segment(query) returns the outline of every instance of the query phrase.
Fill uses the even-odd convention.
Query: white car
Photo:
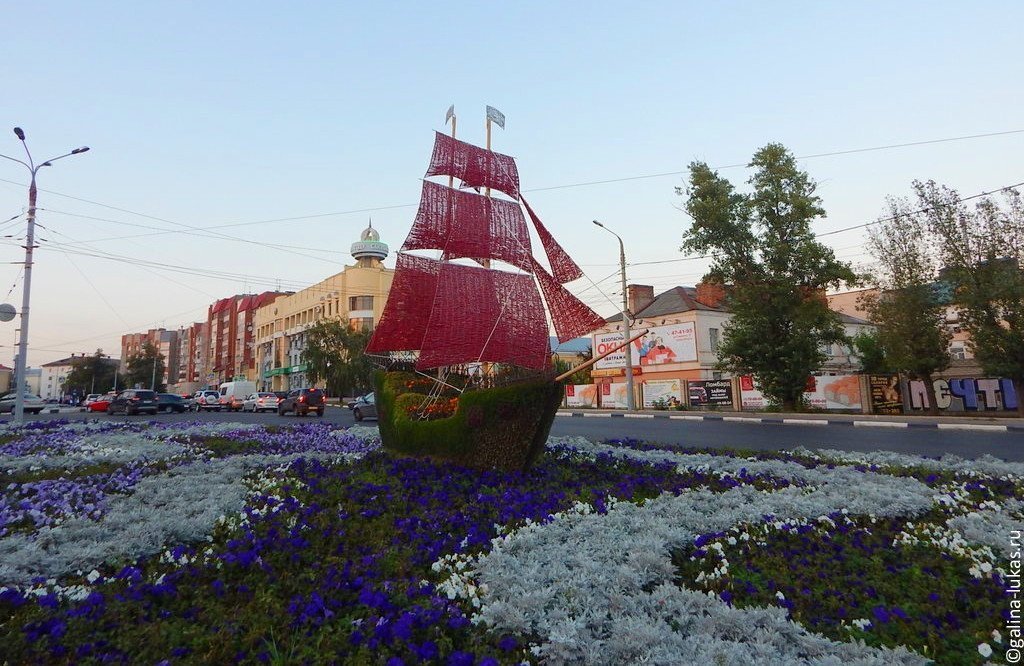
[[[258,411],[276,411],[279,400],[276,394],[272,392],[258,392],[250,395],[242,402],[242,411],[250,411],[254,413]]]
[[[195,393],[192,408],[195,412],[206,410],[220,411],[222,406],[220,402],[220,393],[216,390],[200,390]]]
[[[45,402],[41,397],[31,394],[24,394],[23,404],[25,413],[37,414],[41,413],[45,406]],[[0,398],[0,413],[14,413],[17,394],[9,393]]]

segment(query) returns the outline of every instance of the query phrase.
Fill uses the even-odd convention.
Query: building
[[[952,302],[952,294],[950,290],[940,290],[939,292],[949,303],[946,308],[945,317],[945,324],[951,335],[949,350],[952,358],[950,368],[935,375],[939,378],[984,374],[974,357],[971,347],[971,337],[968,331],[961,326],[959,310]],[[871,288],[831,294],[827,296],[830,308],[844,314],[868,320],[869,315],[860,304],[865,296],[875,297],[881,293],[879,289]]]
[[[176,380],[168,383],[168,390],[183,394],[190,394],[201,388],[206,357],[206,322],[195,322],[189,325],[180,327],[177,332],[177,341],[178,349],[177,353],[178,363]]]
[[[133,333],[123,335],[121,339],[121,365],[119,370],[122,374],[126,372],[128,360],[132,357],[143,353],[143,348],[147,343],[152,344],[163,358],[164,371],[158,383],[169,385],[174,384],[178,376],[179,370],[179,359],[178,331],[167,330],[163,328],[151,329],[144,333]]]
[[[293,294],[283,296],[258,307],[254,312],[256,372],[253,377],[262,390],[284,390],[310,385],[302,358],[306,345],[305,331],[319,320],[330,319],[346,322],[351,326],[371,330],[380,317],[392,282],[394,271],[383,266],[382,261],[388,256],[388,246],[380,241],[378,232],[370,224],[351,247],[351,253],[356,263],[314,285]]]
[[[62,399],[64,382],[67,376],[73,368],[73,362],[77,356],[73,356],[44,364],[40,368],[40,383],[38,395],[44,399]]]
[[[653,287],[648,285],[628,285],[627,290],[627,306],[636,319],[630,324],[632,336],[647,328],[649,332],[634,344],[633,358],[634,384],[641,385],[648,382],[683,380],[692,382],[725,379],[730,377],[717,369],[718,349],[725,327],[732,316],[725,304],[725,288],[720,284],[702,283],[694,287],[677,286],[655,296]],[[620,383],[624,382],[626,355],[625,350],[615,353],[596,363],[592,373],[596,384]],[[820,369],[821,374],[839,374],[856,372],[858,364],[854,351],[844,345],[831,345],[825,352],[829,358]],[[592,334],[595,355],[599,355],[623,342],[622,317],[620,313],[606,319],[608,325]],[[851,337],[862,331],[873,330],[871,323],[857,317],[839,313],[846,334]]]
[[[13,376],[14,370],[0,363],[0,394],[6,393],[11,390],[14,381]]]
[[[205,327],[206,337],[204,341],[205,355],[203,369],[200,373],[200,382],[205,385],[216,386],[225,381],[250,379],[256,376],[255,355],[255,336],[254,314],[256,310],[291,293],[267,291],[257,295],[251,294],[236,295],[219,300],[210,306]]]

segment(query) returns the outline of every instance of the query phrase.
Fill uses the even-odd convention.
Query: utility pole
[[[628,300],[626,276],[626,265],[623,240],[619,235],[606,227],[597,220],[593,220],[594,224],[606,230],[618,239],[620,247],[620,266],[622,297],[622,315],[624,334],[624,339],[627,343],[625,350],[625,373],[627,389],[627,411],[635,411],[634,382],[632,363],[632,347],[630,327],[630,314],[628,310]]]
[[[36,175],[39,169],[45,166],[51,166],[54,161],[90,150],[87,146],[77,148],[66,154],[45,161],[36,166],[25,141],[25,132],[16,126],[13,131],[24,147],[28,160],[27,162],[1,154],[0,157],[19,163],[26,167],[31,175],[29,190],[29,205],[27,215],[27,228],[25,252],[23,294],[18,349],[15,372],[16,396],[13,416],[16,423],[24,422],[24,403],[27,362],[27,351],[31,281],[31,272],[33,260],[34,236],[37,194]]]

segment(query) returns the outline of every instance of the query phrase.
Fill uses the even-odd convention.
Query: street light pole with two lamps
[[[35,164],[25,141],[25,132],[16,126],[13,131],[24,147],[28,160],[27,162],[0,153],[0,157],[22,164],[29,170],[31,177],[29,192],[29,205],[27,213],[27,230],[25,250],[24,279],[18,349],[15,372],[15,384],[16,396],[13,416],[16,422],[22,422],[24,418],[25,379],[27,364],[27,345],[32,262],[34,245],[34,233],[37,195],[36,174],[41,167],[52,166],[53,161],[90,150],[85,146],[77,148],[66,154],[51,158],[39,164]]]
[[[626,348],[625,373],[627,389],[627,410],[631,411],[635,410],[634,385],[632,362],[632,348],[628,304],[628,299],[626,277],[626,265],[623,240],[618,234],[610,230],[597,220],[592,220],[595,225],[604,229],[613,235],[618,239],[620,247],[620,258],[622,301],[622,313],[624,333],[624,341],[626,341]]]

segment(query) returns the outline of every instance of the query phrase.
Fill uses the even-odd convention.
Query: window
[[[373,318],[349,318],[349,326],[355,330],[372,331],[374,327],[374,322]]]
[[[957,360],[966,360],[967,358],[965,346],[962,342],[955,342],[950,345],[950,352],[952,359]]]
[[[717,352],[719,347],[719,328],[708,328],[709,339],[710,349],[715,352]]]
[[[368,310],[373,310],[373,296],[355,296],[349,298],[349,311]]]

